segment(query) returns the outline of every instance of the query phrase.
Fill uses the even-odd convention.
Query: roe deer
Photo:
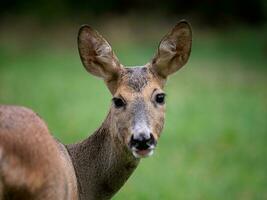
[[[85,140],[75,144],[63,145],[52,137],[45,123],[39,116],[29,109],[23,107],[0,105],[0,200],[16,200],[20,199],[31,200],[97,200],[110,199],[123,185],[138,165],[140,158],[152,155],[163,127],[165,111],[165,104],[163,88],[168,76],[182,67],[187,61],[191,52],[192,34],[190,26],[186,21],[180,21],[161,41],[157,52],[152,61],[143,66],[137,67],[122,67],[107,41],[97,32],[85,24],[80,28],[78,36],[78,46],[81,59],[86,70],[93,75],[103,78],[113,97],[111,106],[107,116],[99,129]]]

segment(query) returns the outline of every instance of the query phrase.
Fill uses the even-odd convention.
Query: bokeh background
[[[102,81],[88,74],[83,68],[78,55],[76,40],[78,28],[86,23],[98,30],[111,44],[123,65],[143,65],[152,58],[162,37],[181,19],[187,19],[193,27],[193,45],[191,57],[186,66],[170,78],[166,87],[167,97],[167,114],[166,124],[156,152],[152,158],[144,159],[125,185],[115,196],[115,200],[127,199],[132,200],[148,199],[231,200],[241,199],[260,200],[267,199],[267,20],[267,3],[263,0],[244,1],[218,0],[167,0],[163,1],[121,0],[72,0],[36,1],[2,0],[0,8],[0,103],[24,105],[31,108],[42,116],[55,136],[66,143],[76,142],[88,136],[100,125],[108,111],[111,100],[111,96]]]

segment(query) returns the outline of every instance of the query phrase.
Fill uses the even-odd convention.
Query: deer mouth
[[[143,150],[139,150],[135,148],[132,148],[132,152],[135,157],[138,158],[143,158],[152,156],[154,152],[154,148],[151,148]]]
[[[154,150],[156,146],[156,141],[153,135],[151,133],[149,137],[150,138],[145,138],[145,136],[141,134],[139,137],[135,138],[134,138],[133,134],[132,136],[129,143],[129,146],[133,154],[136,158],[141,158],[148,157],[152,155],[153,155]]]

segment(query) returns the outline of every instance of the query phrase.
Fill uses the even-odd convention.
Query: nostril
[[[130,141],[130,145],[132,146],[136,146],[138,142],[138,140],[134,138],[134,136],[132,134]]]
[[[155,139],[153,135],[153,134],[150,133],[150,138],[148,139],[147,144],[151,145],[155,145],[156,141],[155,143]]]

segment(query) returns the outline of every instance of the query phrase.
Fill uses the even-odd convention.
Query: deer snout
[[[155,146],[155,139],[153,135],[152,134],[148,135],[144,134],[139,134],[138,137],[135,138],[134,135],[131,137],[130,144],[131,146],[136,148],[138,150],[146,150],[152,146]]]
[[[138,158],[151,156],[156,145],[156,141],[153,135],[154,134],[145,134],[141,133],[136,136],[137,135],[132,135],[130,141],[130,145],[129,143],[131,150],[132,148],[133,155]]]

